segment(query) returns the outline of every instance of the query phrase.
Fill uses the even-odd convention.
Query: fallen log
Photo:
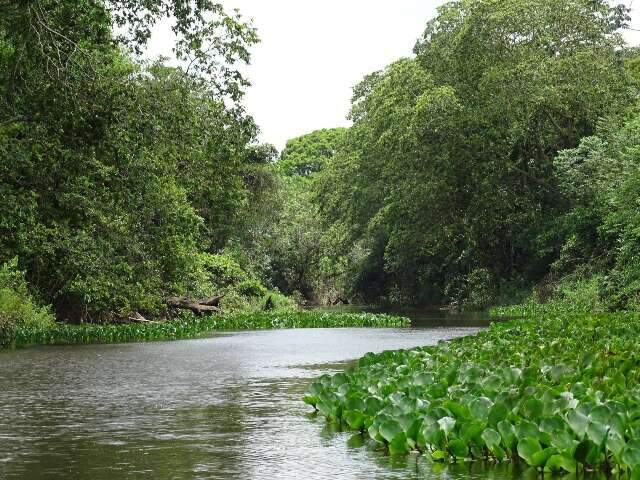
[[[224,293],[223,295],[219,295],[199,300],[196,301],[197,304],[209,306],[214,306],[218,307],[221,300],[224,297]]]
[[[170,297],[165,301],[171,308],[185,309],[189,310],[198,315],[202,315],[205,313],[215,313],[220,311],[220,308],[216,305],[205,303],[201,303],[201,301],[194,301],[184,297]],[[215,301],[215,297],[214,297],[208,300],[209,303]],[[219,298],[216,302],[219,303]]]
[[[129,317],[129,320],[134,323],[154,323],[144,317],[138,312],[135,313],[135,314]]]

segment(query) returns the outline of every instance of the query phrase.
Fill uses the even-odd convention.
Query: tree
[[[210,2],[126,1],[105,2],[86,0],[79,2],[39,0],[20,2],[0,1],[0,98],[0,194],[4,200],[0,206],[0,261],[18,256],[29,281],[47,302],[53,302],[59,317],[74,320],[111,320],[125,317],[134,311],[162,314],[166,295],[189,293],[200,252],[215,251],[229,238],[232,225],[249,199],[249,188],[242,170],[249,157],[247,147],[258,131],[239,103],[245,82],[234,65],[248,60],[248,48],[257,40],[254,29]],[[192,57],[191,69],[169,68],[159,63],[148,65],[137,62],[122,47],[142,48],[155,19],[169,15],[176,16],[177,52],[180,58]],[[112,22],[130,25],[131,36],[126,40],[114,36]]]
[[[253,250],[258,246],[268,258],[269,266],[266,273],[273,284],[286,293],[298,292],[307,300],[321,301],[334,294],[334,278],[322,269],[326,264],[325,247],[322,242],[322,227],[319,220],[318,207],[313,198],[316,179],[325,166],[340,149],[347,129],[336,128],[316,131],[288,141],[277,162],[272,167],[277,179],[276,199],[271,214],[267,217],[272,220],[268,228],[263,228],[259,241],[255,242]]]
[[[492,284],[479,287],[488,292],[503,282],[538,281],[558,252],[559,244],[546,240],[554,218],[565,206],[554,174],[553,159],[558,151],[577,145],[581,138],[594,132],[598,119],[624,106],[633,97],[634,85],[626,71],[619,28],[627,21],[627,10],[598,1],[573,0],[560,4],[551,0],[461,0],[444,4],[415,47],[416,59],[403,60],[367,77],[356,87],[351,115],[355,123],[346,136],[346,150],[331,161],[320,183],[321,213],[332,234],[342,239],[340,253],[360,251],[353,268],[351,287],[371,300],[378,298],[406,302],[458,301],[479,278]]]

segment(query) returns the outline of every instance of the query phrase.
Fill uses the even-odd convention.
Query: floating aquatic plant
[[[169,321],[127,324],[109,324],[101,325],[95,324],[73,325],[60,323],[50,328],[22,328],[17,332],[13,345],[20,346],[38,344],[68,344],[125,342],[175,339],[196,337],[206,332],[219,331],[289,328],[381,327],[402,327],[410,324],[409,319],[385,314],[359,313],[339,313],[308,310],[291,310],[293,311],[248,313],[221,315],[213,315],[198,317],[191,314],[183,314],[179,319]]]
[[[640,479],[640,354],[636,351],[640,333],[640,315],[551,316],[541,319],[525,319],[492,325],[488,330],[473,336],[441,343],[435,346],[365,355],[354,368],[332,376],[324,375],[311,385],[304,400],[330,421],[361,432],[395,455],[417,450],[437,461],[483,460],[496,463],[519,458],[540,471],[565,472],[597,470]]]

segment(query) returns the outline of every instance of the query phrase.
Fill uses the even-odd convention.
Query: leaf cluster
[[[548,315],[496,324],[477,335],[418,349],[367,354],[356,367],[333,376],[325,375],[312,384],[304,400],[316,408],[326,419],[360,431],[392,454],[403,454],[415,449],[436,461],[459,461],[471,459],[498,462],[521,458],[530,466],[543,471],[573,473],[579,470],[600,470],[636,478],[640,464],[639,416],[640,400],[638,360],[635,350],[639,318],[636,314],[594,316]]]

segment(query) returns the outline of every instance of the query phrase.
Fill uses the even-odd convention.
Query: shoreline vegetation
[[[289,310],[287,311],[259,312],[199,316],[189,313],[181,313],[178,319],[163,321],[152,321],[144,323],[112,324],[92,324],[74,325],[58,323],[44,327],[26,327],[19,329],[4,347],[23,347],[37,345],[61,345],[103,343],[116,343],[196,338],[211,332],[251,330],[297,328],[390,327],[405,327],[410,325],[410,320],[404,317],[384,314],[360,313],[337,313],[317,311]]]
[[[593,471],[620,475],[624,478],[640,478],[640,360],[636,350],[640,329],[640,313],[594,314],[560,313],[556,311],[492,324],[490,328],[477,334],[427,347],[364,355],[357,366],[335,375],[324,375],[311,385],[304,400],[329,421],[360,433],[375,447],[397,455],[416,450],[436,462],[485,461],[490,463],[521,461],[533,469],[557,473],[575,473]],[[494,316],[530,313],[530,308],[511,308],[493,311]]]
[[[251,22],[213,2],[39,0],[37,12],[9,1],[0,15],[0,221],[0,264],[17,283],[0,281],[0,333],[53,320],[74,323],[116,324],[138,315],[151,319],[169,317],[167,299],[203,299],[224,295],[221,312],[256,311],[269,293],[291,305],[348,303],[402,305],[446,305],[470,311],[524,300],[533,289],[543,303],[551,299],[588,304],[597,311],[640,310],[640,216],[634,199],[640,195],[640,49],[626,43],[622,33],[630,24],[630,9],[602,0],[477,0],[444,2],[418,38],[412,53],[365,77],[353,88],[349,128],[324,128],[289,140],[283,150],[259,142],[259,127],[243,105],[250,81],[242,75],[260,36]],[[152,26],[164,19],[176,22],[175,54],[191,68],[144,60]]]
[[[406,326],[410,320],[385,314],[304,311],[299,307],[311,304],[447,305],[460,311],[490,310],[496,318],[521,317],[496,323],[476,335],[424,348],[365,355],[356,368],[313,382],[305,400],[330,421],[351,428],[394,455],[416,450],[436,461],[523,461],[534,469],[555,472],[597,471],[640,479],[640,239],[640,47],[627,44],[624,31],[631,27],[631,8],[612,0],[460,0],[443,2],[416,41],[415,49],[378,71],[368,73],[353,89],[348,128],[325,128],[289,140],[282,151],[260,141],[260,129],[245,105],[246,69],[259,36],[254,24],[212,0],[0,0],[0,347],[192,338],[215,331],[273,328]],[[175,59],[145,60],[155,24],[171,23]],[[310,85],[298,85],[310,95],[322,94]]]
[[[155,0],[99,1],[39,0],[37,10],[6,1],[0,17],[0,229],[0,343],[9,342],[18,331],[65,330],[58,323],[102,325],[175,316],[175,305],[224,314],[261,311],[270,297],[275,311],[310,304],[446,305],[469,312],[532,297],[550,309],[601,312],[640,309],[640,217],[636,200],[640,195],[640,49],[627,44],[623,35],[631,20],[629,8],[603,0],[476,0],[444,2],[418,37],[413,52],[366,76],[353,88],[349,127],[321,129],[289,140],[282,151],[259,141],[260,129],[243,104],[250,81],[242,74],[260,37],[252,22],[214,2]],[[179,62],[143,60],[153,25],[169,19],[175,23],[175,53]],[[219,306],[192,301],[220,297]],[[119,330],[153,329],[134,325]]]

